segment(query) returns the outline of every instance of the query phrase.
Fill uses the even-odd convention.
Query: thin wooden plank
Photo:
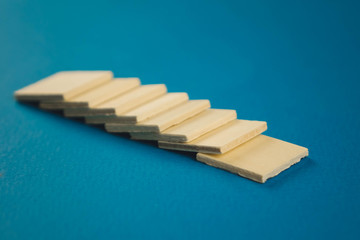
[[[172,126],[180,123],[187,119],[192,117],[198,114],[211,106],[209,100],[191,100],[187,102],[169,110],[161,114],[157,115],[152,118],[136,124],[128,124],[110,123],[106,123],[105,126],[106,130],[110,132],[160,132]]]
[[[197,153],[197,160],[207,164],[239,175],[257,182],[264,183],[268,179],[277,175],[294,164],[298,162],[304,157],[308,156],[308,149],[300,146],[264,135],[260,135],[224,154],[211,154]]]
[[[89,108],[65,109],[64,112],[65,116],[71,117],[102,115],[108,115],[121,114],[137,107],[161,96],[167,93],[167,87],[163,84],[154,84],[152,85],[142,85],[124,94],[114,98],[99,105]]]
[[[93,107],[111,99],[118,96],[123,94],[139,86],[140,82],[139,78],[115,78],[114,80],[101,85],[86,92],[69,99],[65,101],[48,101],[40,103],[40,107],[44,109],[54,109],[77,108],[84,108]]]
[[[131,133],[131,138],[137,140],[153,140],[173,142],[189,142],[199,137],[204,134],[217,128],[233,120],[237,117],[235,110],[216,109],[207,109],[201,113],[179,124],[169,128],[159,134],[160,133],[142,132],[135,132]]]
[[[164,95],[147,103],[125,113],[120,115],[115,114],[111,115],[87,116],[85,119],[86,123],[91,124],[118,123],[131,124],[139,123],[137,122],[143,121],[159,114],[188,101],[188,97],[187,93],[168,93]]]
[[[229,123],[221,127],[209,132],[198,138],[194,140],[187,143],[175,143],[171,142],[159,141],[159,146],[160,148],[176,150],[196,152],[219,154],[227,152],[241,144],[247,141],[263,132],[268,128],[266,122],[258,121],[238,120],[234,120]]]
[[[113,73],[110,71],[63,71],[54,74],[39,81],[16,91],[15,90],[14,97],[19,101],[60,101],[67,100],[75,96],[80,94],[109,81],[113,78]]]

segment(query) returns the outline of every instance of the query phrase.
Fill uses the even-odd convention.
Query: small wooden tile
[[[187,102],[169,110],[161,114],[157,115],[152,118],[136,124],[126,124],[110,123],[106,123],[105,126],[106,130],[110,132],[160,132],[187,119],[196,115],[210,107],[210,102],[207,100],[191,100]]]
[[[94,124],[115,123],[134,124],[143,121],[159,114],[188,101],[188,97],[187,93],[168,93],[158,98],[125,113],[120,115],[107,115],[91,116],[87,116],[85,120],[87,124]]]
[[[156,98],[166,94],[167,90],[166,86],[163,84],[156,84],[152,85],[143,85],[132,90],[124,94],[114,98],[99,105],[89,108],[65,109],[64,112],[65,116],[71,117],[78,116],[108,115],[121,114],[131,110]]]
[[[267,179],[275,176],[292,165],[298,162],[304,157],[308,156],[308,149],[294,144],[263,135],[259,135],[251,140],[224,154],[211,154],[197,153],[197,160],[218,168],[226,170],[257,182],[264,183]]]
[[[201,113],[179,124],[169,128],[159,134],[157,133],[135,132],[131,133],[132,139],[141,140],[153,140],[173,142],[188,142],[193,140],[208,132],[213,130],[233,120],[237,117],[235,110],[214,109],[207,109]]]
[[[19,101],[62,101],[67,100],[100,85],[105,83],[109,81],[114,77],[111,71],[62,71],[64,72],[59,72],[43,79],[33,84],[27,86],[19,90],[14,93],[15,98]]]
[[[265,131],[267,128],[266,122],[258,121],[237,120],[233,120],[233,121],[202,136],[190,142],[186,143],[178,143],[159,141],[159,146],[160,148],[176,150],[196,152],[219,154],[227,152],[245,142]]]
[[[76,96],[66,101],[49,101],[40,103],[40,107],[44,109],[53,109],[76,108],[84,108],[93,107],[102,103],[115,97],[123,94],[139,86],[141,81],[137,78],[115,78],[114,80],[101,85],[86,92],[82,94]]]

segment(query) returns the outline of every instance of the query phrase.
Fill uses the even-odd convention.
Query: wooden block
[[[275,176],[292,165],[298,162],[304,157],[308,156],[308,149],[294,144],[263,135],[260,135],[224,154],[211,154],[197,153],[197,160],[218,168],[226,170],[257,182],[264,183],[267,179]]]
[[[161,114],[157,115],[152,118],[136,124],[128,124],[110,123],[106,123],[105,126],[106,130],[110,132],[156,132],[158,133],[191,117],[192,117],[210,107],[210,102],[207,100],[191,100],[187,102],[169,110]]]
[[[69,99],[65,101],[49,101],[40,103],[40,107],[44,109],[53,109],[76,108],[84,108],[93,107],[102,103],[115,97],[123,94],[139,86],[141,81],[137,78],[115,78],[114,80],[101,85],[86,92]]]
[[[142,132],[135,132],[131,133],[132,139],[141,140],[153,140],[173,142],[188,142],[193,140],[208,132],[213,130],[233,120],[237,117],[235,110],[214,109],[207,109],[201,113],[179,124],[169,128],[159,134],[160,133]]]
[[[33,84],[27,86],[19,90],[14,93],[15,98],[19,101],[62,101],[67,100],[100,85],[110,81],[113,77],[112,71],[62,71],[64,72],[59,72],[41,80]]]
[[[196,152],[219,154],[227,152],[245,142],[265,131],[267,128],[266,122],[258,121],[234,120],[229,123],[223,126],[205,134],[202,136],[194,140],[187,143],[175,143],[171,142],[159,141],[159,146],[160,148],[176,150]]]
[[[134,124],[138,122],[143,121],[163,112],[164,112],[185,102],[188,101],[188,97],[187,93],[168,93],[158,98],[125,113],[120,115],[107,115],[91,116],[87,116],[85,120],[87,124],[94,124],[115,123]]]
[[[167,90],[166,86],[163,84],[155,84],[153,85],[143,85],[132,90],[124,94],[114,98],[99,105],[89,108],[78,108],[74,109],[70,108],[64,110],[65,116],[71,117],[102,115],[112,115],[117,114],[119,115],[123,113],[133,109],[154,99],[163,95],[166,94]]]

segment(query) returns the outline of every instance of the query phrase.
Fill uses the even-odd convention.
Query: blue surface
[[[226,238],[277,239],[359,239],[360,209],[360,153],[359,149],[360,115],[360,28],[359,1],[223,1],[119,1],[83,2],[75,1],[1,0],[0,8],[0,239],[137,239],[141,238],[200,239]],[[139,76],[143,83],[165,83],[170,91],[187,91],[192,99],[209,98],[214,108],[236,109],[240,118],[266,120],[269,126],[268,135],[292,142],[310,148],[310,157],[262,185],[194,161],[191,154],[184,154],[158,149],[152,145],[109,134],[99,129],[24,105],[16,103],[12,97],[13,91],[58,71],[77,69],[112,69],[116,76]]]

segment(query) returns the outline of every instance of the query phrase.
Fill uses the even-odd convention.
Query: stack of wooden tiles
[[[236,110],[218,109],[212,109],[209,100],[190,100],[187,93],[168,93],[165,84],[141,85],[139,78],[113,78],[112,71],[63,71],[50,76],[15,92],[15,97],[18,101],[29,102],[37,102],[41,108],[51,110],[63,110],[65,117],[84,117],[87,124],[104,124],[107,132],[129,132],[132,139],[158,141],[159,148],[196,152],[197,160],[212,166],[226,170],[252,180],[263,183],[269,178],[273,177],[308,155],[308,149],[303,147],[273,138],[262,134],[267,128],[267,123],[263,121],[253,121],[237,119]]]

